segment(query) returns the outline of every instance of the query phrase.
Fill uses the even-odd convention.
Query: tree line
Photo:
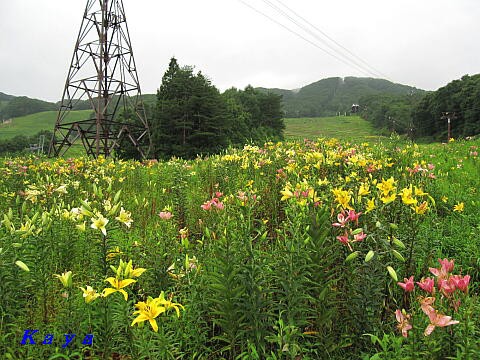
[[[0,140],[0,155],[4,156],[10,154],[14,155],[22,152],[27,153],[31,152],[30,148],[33,144],[38,145],[39,139],[41,135],[45,136],[44,148],[43,149],[44,153],[48,152],[49,142],[53,134],[49,131],[43,130],[32,136],[18,135],[12,138]]]
[[[248,142],[264,141],[268,139],[282,139],[285,126],[283,120],[283,114],[281,106],[281,96],[256,90],[249,85],[243,90],[232,88],[222,93],[215,87],[207,77],[200,72],[194,73],[194,68],[190,66],[180,66],[175,58],[171,58],[168,68],[163,77],[161,85],[157,93],[156,105],[148,110],[155,158],[168,158],[175,156],[186,158],[192,158],[198,155],[206,155],[219,152],[229,146],[242,146]]]
[[[54,103],[47,102],[22,96],[23,97],[13,97],[6,101],[6,105],[4,105],[0,111],[0,119],[8,119],[27,115],[39,112],[48,111],[53,111],[58,109]]]
[[[432,93],[426,95],[412,111],[412,121],[418,136],[432,136],[436,138],[442,139],[446,138],[447,130],[447,121],[443,115],[447,112],[455,114],[455,118],[451,121],[451,129],[453,137],[465,137],[480,134],[480,74],[471,76],[465,75],[460,79],[454,81]]]
[[[445,113],[449,112],[451,119],[451,136],[456,137],[466,137],[480,134],[480,74],[471,76],[465,75],[460,80],[455,80],[434,92],[412,94],[408,95],[379,95],[365,96],[360,99],[362,117],[368,120],[377,128],[408,135],[415,138],[428,138],[434,140],[446,140],[448,131]]]
[[[383,130],[384,133],[396,132],[400,134],[411,134],[413,130],[412,115],[412,111],[418,104],[425,94],[419,93],[413,93],[408,95],[381,94],[364,96],[360,98],[360,115],[365,119],[369,121],[378,129]]]

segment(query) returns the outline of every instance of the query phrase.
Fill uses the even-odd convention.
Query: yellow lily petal
[[[118,291],[118,290],[111,288],[105,288],[103,291],[103,297],[106,297],[113,293]]]
[[[156,332],[158,332],[158,327],[157,323],[155,319],[149,319],[149,322],[152,327],[152,329]]]
[[[118,285],[119,289],[121,289],[131,284],[136,282],[136,280],[132,279],[125,279],[120,281],[119,280]]]
[[[145,268],[138,268],[131,271],[131,276],[136,277],[138,277],[143,274],[146,270]]]
[[[118,283],[117,279],[113,277],[110,277],[105,280],[105,281],[109,282],[111,286],[117,288],[117,283]]]
[[[149,319],[148,318],[148,317],[143,314],[140,314],[139,316],[135,318],[131,324],[131,326],[133,326],[138,323],[143,322]]]
[[[129,300],[128,299],[128,295],[126,291],[122,289],[119,289],[118,291],[123,294],[125,301]]]

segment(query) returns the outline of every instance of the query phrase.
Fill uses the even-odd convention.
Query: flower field
[[[79,158],[54,160],[30,157],[0,159],[0,347],[1,359],[469,359],[480,359],[480,165],[478,140],[419,146],[392,138],[382,143],[342,143],[334,138],[249,146],[204,159],[137,162]]]

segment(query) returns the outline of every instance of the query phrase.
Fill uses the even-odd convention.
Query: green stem
[[[407,273],[410,274],[413,272],[412,266],[413,252],[415,241],[416,243],[417,228],[415,225],[415,220],[412,220],[411,228],[412,232],[412,234],[410,246],[410,250],[408,259],[407,264]]]

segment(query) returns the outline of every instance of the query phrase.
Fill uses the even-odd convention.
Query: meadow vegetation
[[[198,159],[138,162],[106,159],[17,157],[0,159],[0,349],[4,359],[443,359],[475,359],[480,357],[479,283],[480,277],[480,200],[479,139],[421,146],[393,137],[374,142],[323,139],[274,143],[227,150],[218,155]]]

